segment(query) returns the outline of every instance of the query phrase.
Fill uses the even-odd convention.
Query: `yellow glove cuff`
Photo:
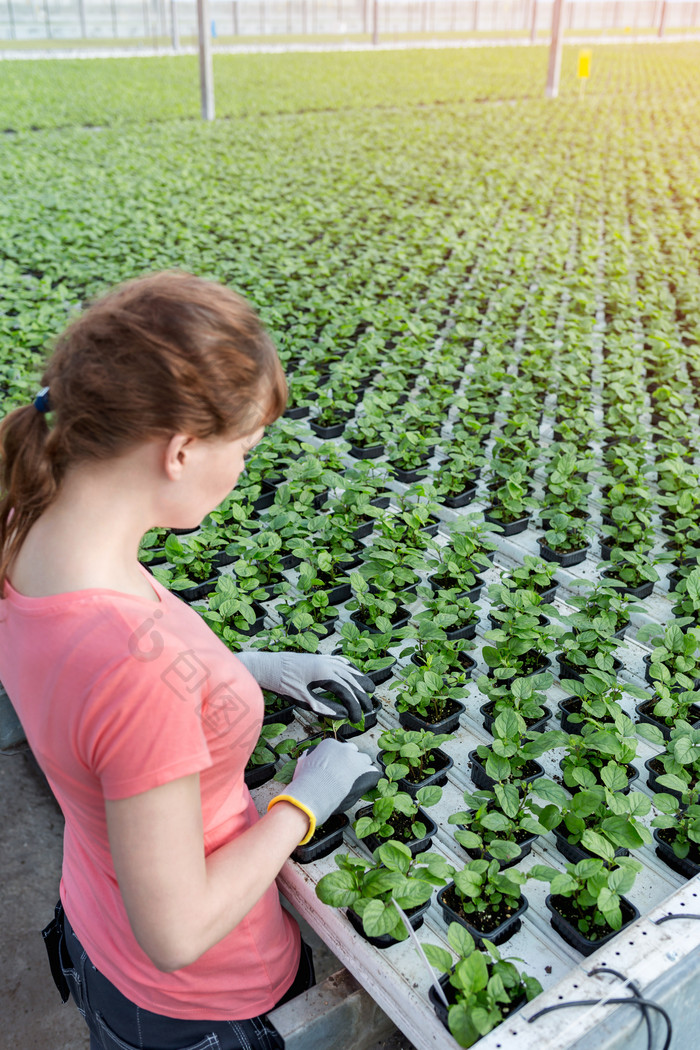
[[[269,811],[277,802],[284,801],[288,802],[300,809],[309,817],[309,829],[306,835],[298,845],[303,845],[309,842],[313,835],[316,829],[316,818],[314,813],[306,806],[297,799],[290,795],[285,794],[281,794],[274,797],[268,804],[267,810]]]

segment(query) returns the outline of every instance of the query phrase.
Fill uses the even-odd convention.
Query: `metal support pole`
[[[477,33],[478,29],[479,4],[478,0],[474,0],[473,16],[473,20],[472,31]]]
[[[46,30],[47,35],[48,39],[52,39],[52,28],[51,24],[49,11],[48,0],[44,0],[44,18]]]
[[[292,4],[293,0],[286,0],[286,29],[287,35],[291,35],[292,31]]]
[[[531,22],[530,29],[530,43],[535,45],[537,38],[537,17],[538,13],[537,6],[537,0],[532,0]]]
[[[668,6],[667,0],[663,0],[661,8],[661,14],[658,32],[658,37],[662,38],[664,34],[666,25],[667,10]]]
[[[373,0],[373,26],[372,43],[376,46],[379,42],[379,9],[378,0]]]
[[[550,48],[546,92],[546,98],[556,98],[558,94],[561,68],[563,12],[564,0],[554,0]]]
[[[213,122],[215,115],[212,54],[211,52],[209,10],[208,0],[197,0],[198,29],[199,43],[199,57],[201,108],[202,119]]]
[[[87,36],[87,30],[86,21],[85,4],[84,0],[78,0],[78,7],[81,32],[81,36],[84,40]]]
[[[8,14],[9,18],[10,32],[10,39],[16,39],[16,30],[14,12],[12,2],[12,0],[7,0]]]
[[[368,32],[368,0],[362,0],[362,9],[363,29],[363,33],[366,35]]]
[[[307,4],[307,0],[302,0],[302,34],[307,36],[308,32],[308,19]]]
[[[177,7],[176,0],[170,0],[171,28],[171,41],[173,50],[179,50],[180,45],[179,30]]]
[[[239,9],[238,0],[233,0],[232,7],[232,21],[233,35],[237,37],[240,33],[239,20]]]
[[[117,15],[116,0],[111,0],[110,6],[111,10],[112,27],[113,36],[116,40],[118,37],[118,30]]]

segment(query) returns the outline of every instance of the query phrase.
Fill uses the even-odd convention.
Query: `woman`
[[[266,1048],[284,1045],[264,1012],[313,983],[313,966],[296,924],[280,904],[274,879],[293,849],[337,808],[345,808],[377,781],[379,773],[353,745],[326,740],[298,765],[295,778],[260,819],[243,780],[264,714],[260,685],[286,693],[322,712],[358,714],[369,707],[368,681],[341,658],[263,653],[232,654],[191,608],[156,582],[137,561],[138,541],[150,527],[194,528],[235,487],[247,453],[286,405],[286,384],[274,346],[246,301],[219,285],[181,273],[162,273],[129,282],[90,307],[58,340],[34,404],[14,410],[0,424],[0,676],[66,818],[63,870],[57,916],[44,933],[55,980],[66,1000],[69,988],[89,1026],[92,1050],[165,1050]],[[320,705],[308,687],[319,680],[333,686],[339,704]]]

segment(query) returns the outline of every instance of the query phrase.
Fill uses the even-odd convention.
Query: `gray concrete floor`
[[[3,1006],[0,1033],[0,1050],[88,1050],[89,1043],[84,1022],[71,1002],[63,1006],[51,979],[40,930],[50,921],[58,894],[62,852],[63,820],[60,810],[45,784],[31,768],[24,755],[0,755],[0,901],[4,935],[0,943],[0,1002]],[[313,947],[318,980],[341,968],[341,964],[302,920],[303,935]],[[373,1050],[413,1050],[412,1045],[398,1030],[394,1035],[377,1042]]]

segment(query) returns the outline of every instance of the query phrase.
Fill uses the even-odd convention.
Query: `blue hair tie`
[[[38,393],[35,398],[34,403],[35,408],[42,414],[48,413],[50,410],[49,395],[49,386],[44,386]]]

